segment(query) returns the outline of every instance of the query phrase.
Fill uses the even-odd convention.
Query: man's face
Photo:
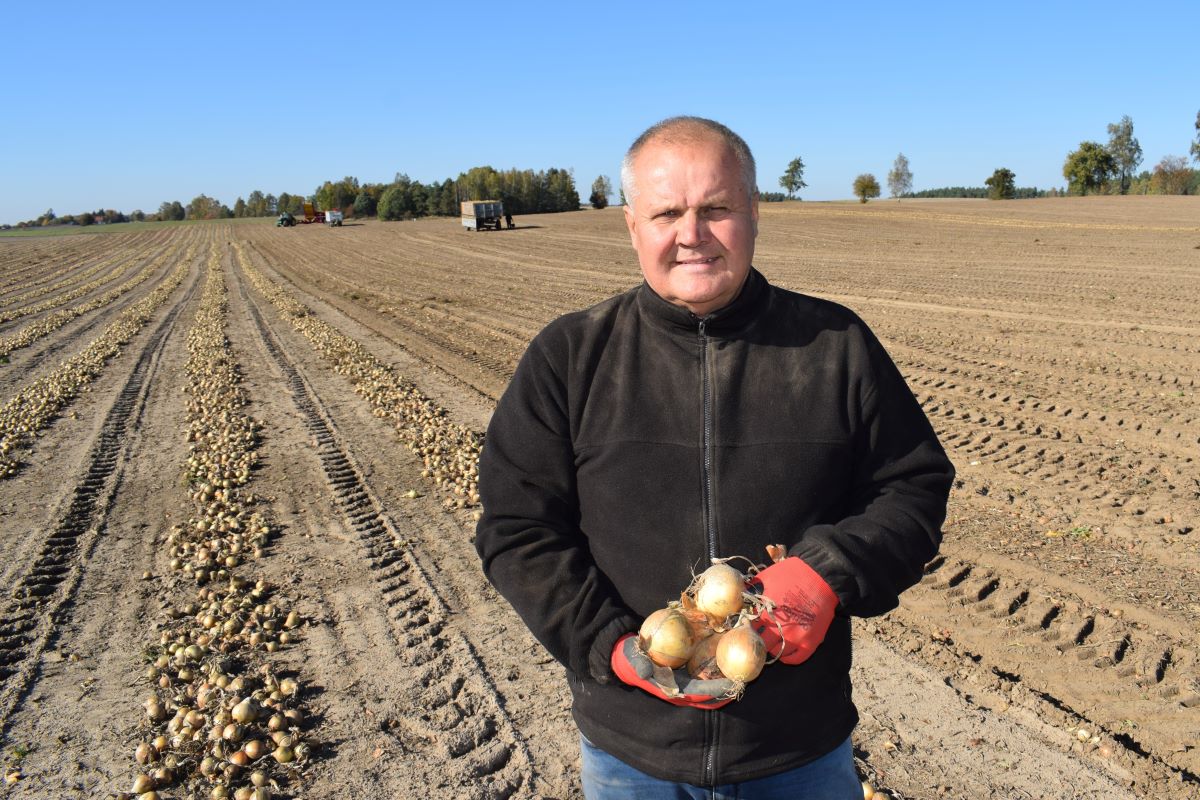
[[[646,281],[655,292],[671,303],[685,307],[700,317],[729,304],[738,293],[750,270],[757,230],[758,198],[749,196],[735,155],[718,139],[705,139],[690,143],[649,142],[641,149],[632,166],[636,195],[625,209],[626,222]]]

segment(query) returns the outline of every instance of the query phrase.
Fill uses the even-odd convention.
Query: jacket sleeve
[[[844,611],[854,616],[871,616],[885,613],[898,605],[900,593],[920,580],[924,565],[935,556],[940,545],[947,500],[955,473],[924,412],[883,347],[865,327],[868,368],[861,384],[861,398],[855,442],[854,480],[845,517],[835,523],[815,525],[807,529],[789,554],[802,557],[834,590]]]
[[[575,479],[575,459],[570,433],[568,398],[564,381],[547,358],[542,335],[537,337],[524,355],[490,422],[480,459],[479,480],[483,512],[477,526],[475,544],[486,576],[511,605],[550,654],[577,675],[590,675],[603,683],[611,680],[610,653],[618,638],[639,626],[639,620],[620,600],[612,586],[591,558],[587,541],[578,526],[579,516]]]

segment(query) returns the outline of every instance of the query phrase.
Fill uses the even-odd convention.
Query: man
[[[937,551],[953,469],[893,362],[859,317],[838,305],[773,287],[751,264],[759,221],[754,160],[741,137],[712,120],[683,117],[662,121],[633,142],[622,169],[626,222],[646,282],[632,291],[554,321],[533,340],[492,418],[479,468],[483,511],[475,540],[487,575],[566,672],[582,737],[584,791],[593,800],[622,797],[849,798],[860,793],[848,738],[858,718],[850,695],[850,615],[876,615],[891,609]],[[733,702],[718,685],[697,682],[670,698],[650,680],[646,662],[630,636],[649,613],[666,605],[714,558],[741,556],[767,562],[765,546],[783,543],[789,556],[760,573],[754,586],[777,605],[779,624],[757,625],[777,659]]]

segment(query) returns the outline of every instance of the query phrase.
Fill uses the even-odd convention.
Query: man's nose
[[[688,210],[678,219],[676,235],[677,244],[686,247],[692,247],[700,245],[707,241],[708,233],[707,223],[696,210]]]

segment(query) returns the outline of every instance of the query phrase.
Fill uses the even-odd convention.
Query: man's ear
[[[632,241],[636,244],[635,236],[636,226],[636,219],[632,208],[632,203],[627,200],[626,204],[623,207],[625,221]]]

